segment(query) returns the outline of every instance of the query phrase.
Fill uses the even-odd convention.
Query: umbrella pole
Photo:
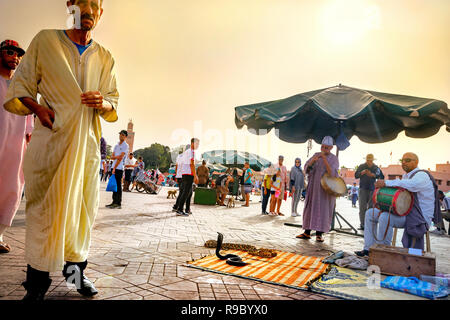
[[[336,211],[336,204],[333,211],[333,217],[331,227],[331,231],[335,231],[339,233],[349,234],[358,236],[363,237],[365,237],[363,235],[359,234],[358,235],[358,230],[354,227],[340,214]],[[341,222],[341,218],[350,228],[343,228]],[[339,228],[335,228],[335,223],[337,219],[338,225],[339,223]],[[336,156],[339,158],[339,148],[337,148]],[[352,230],[355,232],[349,232],[344,230]]]

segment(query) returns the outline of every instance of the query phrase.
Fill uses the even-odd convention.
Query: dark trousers
[[[364,227],[365,219],[365,214],[367,210],[367,209],[371,208],[373,203],[372,198],[373,192],[375,191],[371,191],[366,189],[360,188],[359,193],[359,211],[360,223],[361,227]]]
[[[352,194],[352,205],[355,206],[358,199],[358,195],[356,194]]]
[[[121,205],[122,199],[122,187],[121,183],[123,175],[123,170],[120,170],[116,169],[115,172],[115,177],[117,185],[117,192],[114,192],[112,197],[113,199],[113,203],[117,205]]]
[[[189,211],[190,207],[190,202],[192,195],[192,189],[193,185],[194,177],[189,175],[184,175],[182,179],[181,186],[181,192],[179,196],[179,201],[178,205],[176,209],[182,212],[185,205],[186,203],[186,211]]]
[[[131,177],[133,170],[126,169],[125,172],[124,185],[123,190],[128,191],[129,191],[129,186],[132,180]]]
[[[266,213],[266,211],[269,199],[271,194],[269,189],[267,189],[267,194],[264,194],[266,188],[263,187],[262,190],[262,212],[265,213]]]
[[[173,208],[173,209],[177,210],[178,207],[180,202],[182,191],[182,178],[176,178],[179,190],[178,192],[178,196],[175,204]]]
[[[127,170],[129,169],[125,170],[125,176],[124,180],[130,182],[131,182],[131,177],[133,170]]]

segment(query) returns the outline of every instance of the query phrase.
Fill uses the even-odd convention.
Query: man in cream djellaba
[[[26,201],[26,237],[25,252],[27,265],[27,278],[23,285],[27,291],[24,300],[42,300],[51,283],[49,272],[62,271],[67,281],[76,285],[78,292],[85,296],[94,296],[98,291],[84,274],[91,240],[91,232],[99,204],[99,187],[98,170],[100,163],[99,145],[101,137],[100,116],[108,122],[117,122],[118,93],[114,68],[114,60],[110,52],[92,39],[92,32],[97,25],[103,13],[103,0],[67,0],[67,5],[77,16],[80,25],[68,30],[43,30],[34,37],[9,87],[4,106],[7,111],[20,115],[35,114],[37,118],[34,134],[26,154],[24,166]],[[38,93],[42,98],[37,101]]]

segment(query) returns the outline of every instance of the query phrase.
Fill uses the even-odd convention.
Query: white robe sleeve
[[[389,180],[385,181],[386,186],[389,187],[400,187],[406,189],[411,192],[414,192],[427,191],[432,185],[431,181],[428,175],[424,172],[417,172],[419,173],[415,174],[413,178],[400,180],[399,179],[393,180]]]
[[[107,122],[114,122],[118,120],[117,108],[118,108],[119,93],[117,87],[116,75],[115,68],[115,62],[111,55],[107,65],[105,67],[105,71],[102,77],[101,82],[101,86],[100,90],[104,98],[104,100],[111,104],[114,110],[100,112],[100,116]]]

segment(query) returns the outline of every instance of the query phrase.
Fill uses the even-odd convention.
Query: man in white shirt
[[[132,178],[131,178],[133,171],[136,166],[136,160],[133,155],[133,153],[130,153],[128,157],[126,158],[125,163],[124,170],[125,168],[125,174],[123,191],[126,192],[130,192],[129,187],[132,181]]]
[[[117,192],[113,192],[113,202],[109,205],[105,206],[112,209],[121,209],[122,195],[122,190],[121,183],[123,175],[124,169],[124,161],[127,154],[128,154],[129,148],[128,144],[125,141],[128,135],[127,130],[121,130],[119,137],[119,143],[115,147],[111,159],[114,160],[112,167],[112,173],[115,177],[117,184]]]
[[[172,211],[175,212],[176,212],[179,204],[180,198],[181,192],[182,194],[182,180],[181,167],[182,169],[181,160],[182,159],[184,152],[180,152],[178,156],[177,155],[175,171],[176,173],[175,177],[178,185],[179,190],[177,199]]]
[[[401,187],[413,193],[416,193],[419,206],[428,227],[430,226],[434,215],[435,207],[435,192],[433,184],[427,173],[422,171],[418,168],[418,164],[419,160],[417,155],[413,153],[405,153],[402,158],[402,167],[405,172],[402,179],[390,180],[378,180],[375,184],[375,188],[392,187]],[[393,232],[393,228],[405,228],[407,216],[399,216],[386,212],[382,212],[376,208],[366,210],[365,221],[364,238],[365,242],[363,251],[354,252],[360,256],[368,255],[370,247],[375,243],[379,244],[388,245],[392,242]],[[376,236],[379,241],[374,238],[374,232]]]
[[[190,199],[192,195],[192,191],[193,183],[198,184],[198,178],[196,174],[195,165],[195,150],[198,149],[199,143],[199,139],[193,138],[191,141],[190,149],[186,150],[183,154],[180,161],[182,178],[181,187],[181,193],[179,196],[179,201],[176,208],[177,215],[184,216],[188,216],[190,212]],[[186,211],[183,211],[185,203],[186,205]]]

